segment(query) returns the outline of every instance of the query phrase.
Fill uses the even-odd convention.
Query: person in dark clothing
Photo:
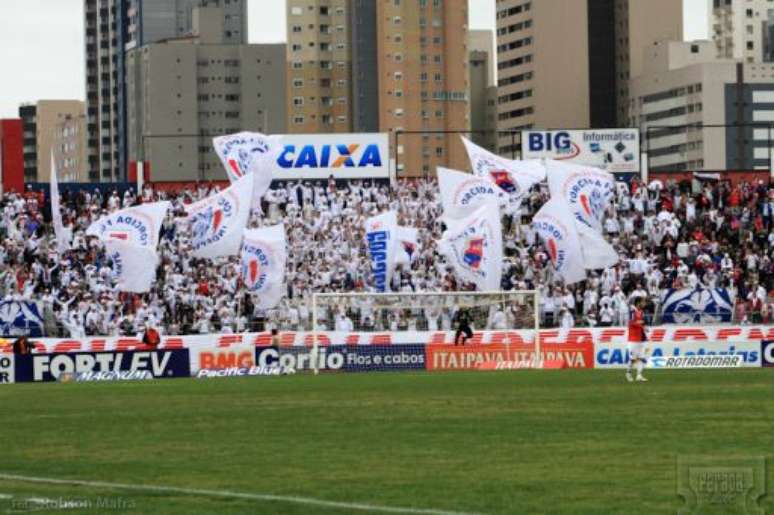
[[[456,315],[457,329],[455,336],[455,345],[465,345],[467,340],[473,337],[473,332],[470,326],[470,318],[467,310],[462,310]]]
[[[21,355],[26,355],[31,353],[32,349],[32,345],[29,341],[27,336],[20,336],[13,344],[13,350],[14,354]]]

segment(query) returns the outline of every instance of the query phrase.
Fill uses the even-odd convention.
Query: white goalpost
[[[466,317],[473,332],[489,331],[502,332],[523,330],[532,334],[531,341],[510,341],[507,337],[500,342],[510,354],[510,345],[518,343],[521,350],[528,344],[536,362],[540,359],[539,316],[539,293],[533,289],[518,291],[460,292],[352,293],[314,293],[312,299],[312,345],[309,353],[314,372],[318,373],[320,363],[324,363],[326,348],[330,346],[370,343],[388,343],[382,339],[387,338],[395,352],[427,342],[430,334],[434,335],[434,343],[454,344],[454,336],[459,326],[459,317]],[[365,362],[375,368],[366,355]],[[417,341],[410,341],[415,336]]]

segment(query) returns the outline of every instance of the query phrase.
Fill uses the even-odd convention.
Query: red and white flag
[[[507,194],[494,183],[490,178],[441,167],[437,167],[437,174],[443,210],[446,217],[457,219],[465,217],[482,205],[493,203],[501,207],[506,207],[509,202]]]
[[[252,184],[255,175],[249,174],[234,182],[230,187],[216,194],[194,203],[186,206],[187,218],[191,232],[192,256],[211,259],[219,257],[235,255],[239,253],[243,235],[250,213]]]
[[[404,227],[399,226],[397,229],[397,248],[395,254],[395,260],[396,264],[402,264],[409,265],[417,258],[419,249],[418,232],[418,228]]]
[[[556,198],[565,203],[577,222],[595,230],[601,233],[602,227],[602,222],[605,212],[615,195],[616,188],[613,175],[600,169],[572,164],[553,160],[547,160],[546,164],[549,189],[552,199]]]
[[[456,274],[462,281],[474,283],[480,291],[499,291],[501,287],[503,256],[502,234],[500,214],[497,205],[491,204],[482,206],[463,219],[446,221],[449,227],[444,233],[438,247],[440,251],[452,265]]]
[[[242,132],[213,138],[213,146],[224,167],[231,182],[235,182],[249,174],[256,176],[253,184],[252,203],[253,207],[259,206],[262,197],[270,187],[275,163],[283,148],[280,137],[275,135],[269,136],[260,133],[250,132]]]
[[[543,205],[533,218],[532,227],[544,243],[553,266],[557,273],[564,279],[565,283],[570,284],[585,280],[586,274],[580,240],[574,219],[566,206],[561,200],[554,198]]]
[[[258,294],[262,309],[268,309],[275,306],[281,299],[284,289],[284,280],[287,257],[285,232],[283,223],[273,226],[257,229],[244,230],[241,255],[241,274],[242,280],[247,290]]]
[[[477,145],[466,138],[461,137],[466,148],[474,174],[491,180],[507,195],[508,203],[505,212],[511,214],[519,210],[522,200],[528,193],[531,187],[545,179],[546,175],[545,167],[541,160],[510,160],[497,155]]]
[[[155,250],[157,246],[162,223],[170,205],[169,201],[164,201],[134,206],[120,210],[100,218],[90,225],[85,233],[89,236],[95,236],[105,242],[116,240],[137,246],[149,248]]]

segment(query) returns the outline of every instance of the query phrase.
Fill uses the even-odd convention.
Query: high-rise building
[[[288,0],[286,5],[287,11],[287,100],[288,132],[293,133],[314,133],[351,132],[353,128],[352,103],[352,38],[351,17],[353,13],[351,0]]]
[[[681,42],[665,41],[650,46],[644,64],[645,72],[631,82],[631,125],[641,130],[650,171],[717,170],[735,169],[739,170],[770,169],[774,144],[774,63],[747,63],[732,59],[716,59],[716,45],[710,41]]]
[[[642,55],[648,44],[661,39],[682,39],[682,2],[678,0],[580,0],[569,2],[558,0],[497,0],[498,104],[498,121],[500,131],[518,131],[529,128],[601,128],[622,125],[627,118],[628,81],[642,70]],[[514,154],[519,146],[510,134],[500,134],[500,153]]]
[[[766,60],[766,50],[769,45],[769,20],[774,14],[774,3],[767,0],[711,0],[711,11],[709,19],[709,32],[715,44],[717,58],[738,59],[748,62],[760,62]]]
[[[398,142],[396,168],[397,176],[425,176],[434,174],[437,166],[464,168],[469,162],[459,134],[451,131],[467,131],[470,127],[470,98],[468,78],[468,15],[467,2],[455,2],[440,0],[420,0],[416,2],[377,2],[377,39],[379,79],[379,105],[380,127],[381,132],[411,131],[423,134],[406,134]]]
[[[67,115],[55,125],[52,146],[59,182],[88,182],[87,163],[86,124],[85,110],[76,116]]]
[[[110,181],[124,179],[127,168],[125,52],[139,46],[169,38],[184,36],[191,33],[193,19],[193,8],[198,6],[219,5],[223,10],[224,36],[229,43],[239,44],[246,42],[247,0],[84,0],[85,24],[86,74],[89,181]]]
[[[41,100],[34,104],[26,104],[19,107],[19,116],[22,120],[23,132],[24,177],[26,182],[48,182],[50,175],[51,152],[55,149],[58,126],[67,120],[83,117],[85,112],[85,103],[77,100]]]
[[[226,175],[212,147],[212,137],[246,130],[281,134],[286,132],[286,100],[285,44],[266,45],[230,44],[225,41],[221,8],[195,8],[193,16],[194,26],[192,35],[137,47],[127,52],[127,131],[129,163],[143,161],[153,181],[172,181],[225,179]]]
[[[468,6],[440,0],[374,2],[366,0],[287,0],[288,43],[287,52],[289,133],[370,131],[391,132],[417,131],[425,134],[402,134],[397,147],[397,173],[401,175],[426,175],[434,172],[437,165],[464,166],[466,159],[458,134],[450,134],[443,131],[464,131],[470,128],[467,36]]]
[[[496,109],[497,91],[495,75],[494,34],[491,30],[475,30],[469,32],[469,67],[471,139],[477,144],[493,152],[497,151],[497,114]]]

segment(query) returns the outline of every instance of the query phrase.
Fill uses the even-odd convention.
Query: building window
[[[303,79],[293,79],[293,87],[298,88],[303,87],[304,81],[303,83]]]
[[[302,97],[294,97],[293,100],[293,105],[296,106],[303,106],[304,104],[304,98]]]
[[[444,153],[444,151],[443,147],[436,147],[436,156],[439,157],[443,157]]]
[[[293,123],[296,124],[303,124],[304,122],[304,117],[300,115],[297,115],[293,117]]]

